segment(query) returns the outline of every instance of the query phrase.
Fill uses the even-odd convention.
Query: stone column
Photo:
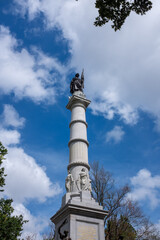
[[[88,162],[88,148],[89,144],[87,140],[87,132],[86,113],[86,109],[90,103],[90,101],[86,99],[85,95],[81,92],[77,91],[70,97],[69,102],[66,107],[71,111],[71,121],[69,125],[70,129],[70,140],[68,144],[69,148],[69,159],[68,172],[68,176],[66,180],[66,188],[67,192],[92,191],[91,190],[91,186],[88,172],[90,168]],[[70,182],[69,178],[73,179]],[[67,180],[68,182],[68,187],[67,184]]]
[[[91,196],[91,182],[89,177],[89,173],[90,167],[88,163],[88,148],[89,144],[87,140],[87,131],[86,114],[86,110],[90,102],[85,96],[82,91],[74,91],[72,96],[69,99],[69,101],[66,107],[71,111],[71,121],[69,125],[70,129],[70,139],[68,144],[69,148],[69,157],[68,174],[65,180],[66,192],[62,199],[61,208],[54,215],[51,220],[55,225],[55,240],[62,240],[60,239],[69,240],[104,240],[104,219],[107,214],[107,212],[103,210],[103,207],[98,204]]]

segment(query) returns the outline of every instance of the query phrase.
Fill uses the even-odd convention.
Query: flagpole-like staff
[[[84,69],[82,69],[81,78],[81,84],[83,90],[84,88]]]

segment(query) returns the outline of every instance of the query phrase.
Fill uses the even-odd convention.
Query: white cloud
[[[25,119],[21,117],[19,117],[19,115],[15,109],[12,105],[7,104],[5,105],[4,106],[4,111],[2,115],[2,122],[3,120],[2,124],[7,127],[10,126],[17,128],[19,127],[23,127],[25,122]]]
[[[106,137],[106,142],[111,142],[113,141],[115,143],[119,143],[122,139],[125,133],[122,129],[123,128],[119,126],[115,126],[111,131],[107,132]]]
[[[47,23],[44,18],[44,22],[46,22],[46,26],[49,27],[53,27],[57,22],[56,18],[61,14],[61,9],[63,5],[65,2],[66,1],[62,0],[57,1],[47,0],[47,2],[44,0],[14,0],[17,6],[17,8],[13,8],[13,11],[20,13],[23,17],[28,14],[29,20],[33,20],[39,13],[43,13],[47,20]]]
[[[20,143],[20,139],[21,135],[20,134],[17,130],[12,130],[7,128],[12,127],[17,128],[22,127],[24,126],[25,120],[24,118],[19,116],[19,115],[13,106],[11,105],[6,104],[5,106],[4,104],[4,110],[2,114],[0,116],[0,141],[7,147],[14,144],[15,145]]]
[[[1,93],[6,94],[14,93],[15,97],[20,99],[26,97],[31,99],[36,102],[44,101],[45,100],[54,104],[55,100],[57,86],[56,88],[55,83],[59,87],[64,80],[64,75],[65,69],[57,60],[46,55],[39,50],[33,47],[31,53],[24,48],[19,49],[16,47],[21,47],[20,43],[15,37],[11,35],[9,29],[3,26],[0,26],[0,70],[1,74],[0,83],[0,87]],[[57,84],[57,78],[61,80]]]
[[[61,189],[57,183],[53,184],[47,176],[45,172],[43,167],[39,166],[36,162],[35,159],[30,156],[20,147],[19,148],[15,146],[10,147],[11,143],[15,145],[20,143],[20,133],[16,130],[11,130],[1,127],[0,130],[0,139],[4,145],[8,147],[7,161],[4,161],[5,171],[7,175],[6,179],[5,194],[9,197],[13,198],[17,202],[21,203],[28,199],[36,199],[39,201],[45,201],[47,197],[52,197],[60,193]],[[18,127],[23,126],[24,122],[24,118],[21,118],[15,109],[10,105],[5,105],[4,110],[2,114],[2,125]]]
[[[15,210],[13,214],[18,215],[22,214],[25,220],[29,220],[29,222],[24,225],[24,229],[22,237],[24,238],[29,235],[31,236],[34,234],[38,240],[42,239],[40,232],[45,228],[48,223],[45,219],[40,216],[36,217],[31,214],[29,210],[25,206],[26,202],[34,199],[40,202],[44,202],[48,198],[60,194],[62,190],[58,183],[52,183],[45,172],[44,167],[37,164],[35,159],[24,152],[23,148],[15,146],[20,143],[20,133],[16,130],[11,130],[7,128],[12,127],[16,128],[24,126],[24,118],[20,117],[18,113],[13,106],[9,105],[4,105],[4,111],[1,116],[0,121],[0,141],[8,148],[8,153],[6,157],[6,161],[3,162],[3,166],[5,167],[5,174],[7,174],[5,181],[6,185],[4,190],[3,195],[13,199],[14,201],[13,206]]]
[[[36,163],[35,159],[25,153],[23,149],[14,147],[15,148],[8,148],[8,150],[7,161],[4,161],[5,171],[7,175],[6,179],[5,194],[9,197],[13,198],[16,202],[20,202],[21,203],[28,199],[36,199],[41,202],[45,201],[47,197],[52,197],[60,193],[61,193],[61,189],[59,185],[55,183],[54,185],[47,176],[43,168]]]
[[[160,177],[159,175],[153,176],[152,177],[151,172],[146,169],[141,169],[137,174],[137,175],[131,178],[131,183],[133,186],[134,187],[132,192],[129,195],[132,199],[138,201],[136,200],[142,201],[149,200],[149,202],[152,208],[154,208],[158,206],[160,202]]]
[[[20,141],[20,133],[16,130],[7,130],[3,128],[0,128],[0,140],[3,144],[3,145],[7,147],[12,144],[18,144]]]
[[[159,68],[160,56],[159,52],[160,48],[159,16],[160,10],[160,2],[157,0],[153,0],[153,9],[144,16],[138,16],[134,13],[128,18],[121,31],[115,33],[108,24],[100,28],[96,28],[93,24],[95,18],[98,14],[94,4],[95,1],[85,0],[78,1],[68,0],[55,1],[49,0],[36,0],[32,1],[16,0],[15,1],[19,7],[19,11],[24,14],[28,14],[30,21],[42,12],[45,17],[44,21],[47,27],[59,26],[62,30],[64,37],[69,40],[70,50],[72,54],[71,65],[80,71],[84,66],[85,70],[85,89],[87,96],[93,100],[91,107],[94,113],[101,114],[110,119],[117,115],[128,124],[135,124],[138,119],[138,109],[141,109],[152,114],[156,118],[160,118],[160,96],[159,92],[160,86],[159,78],[160,78]]]
[[[47,225],[47,221],[41,216],[36,217],[32,215],[30,211],[22,204],[21,203],[17,203],[13,202],[13,204],[14,210],[13,215],[17,216],[22,215],[24,220],[25,220],[29,221],[23,225],[23,230],[21,238],[25,239],[28,236],[33,236],[36,238],[34,239],[40,240],[42,239],[42,235],[41,237],[40,233]]]

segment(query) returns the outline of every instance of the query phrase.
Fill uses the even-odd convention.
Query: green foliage
[[[7,199],[1,198],[0,201],[0,240],[17,240],[20,235],[21,237],[21,233],[23,229],[23,224],[27,222],[28,221],[23,220],[23,216],[22,215],[18,216],[13,216],[14,209],[11,205],[13,201],[12,199]],[[4,157],[7,153],[7,149],[3,146],[1,142],[0,143],[0,186],[2,189],[0,189],[0,191],[4,191],[3,188],[2,188],[5,184],[5,178],[4,169],[5,168],[1,167],[2,163],[5,158]]]
[[[4,157],[7,153],[7,149],[3,146],[1,142],[0,143],[0,167],[2,163],[2,162],[5,158]],[[4,167],[1,167],[0,170],[0,188],[2,188],[5,184],[5,178],[3,178],[7,175],[4,175]],[[0,189],[0,192],[4,191],[2,190],[4,189]]]
[[[23,216],[22,215],[18,216],[12,216],[12,214],[14,211],[13,207],[11,206],[12,202],[12,200],[10,199],[5,199],[1,198],[0,201],[0,239],[5,240],[17,240],[17,236],[18,238],[20,236],[23,229],[22,227],[23,225],[26,221],[23,220]]]
[[[131,12],[135,12],[136,14],[143,15],[152,8],[152,2],[148,0],[133,0],[129,1],[125,0],[96,0],[95,5],[95,6],[98,10],[99,15],[96,19],[95,23],[93,24],[96,26],[101,26],[105,24],[110,21],[112,22],[112,29],[113,27],[116,32],[116,30],[120,30],[126,19],[130,14]]]

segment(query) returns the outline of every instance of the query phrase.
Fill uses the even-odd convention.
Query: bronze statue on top
[[[83,69],[81,76],[81,80],[79,77],[79,73],[76,73],[75,77],[73,78],[70,84],[70,92],[72,95],[75,91],[79,91],[83,92],[84,84],[84,71]]]

